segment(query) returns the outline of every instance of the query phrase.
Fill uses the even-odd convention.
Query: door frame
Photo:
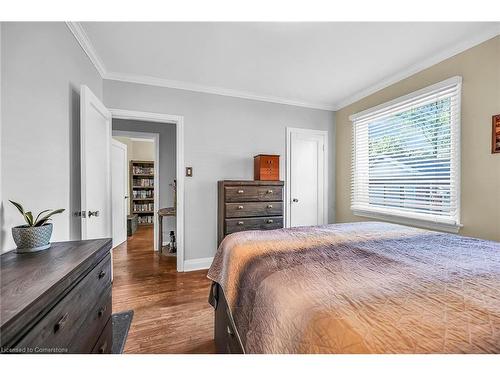
[[[285,197],[286,201],[285,206],[285,227],[290,227],[291,215],[291,171],[291,142],[292,134],[305,134],[319,136],[323,138],[324,146],[323,159],[323,217],[324,223],[328,224],[328,201],[329,181],[328,170],[329,172],[328,161],[328,131],[323,130],[309,129],[290,127],[286,127],[286,138],[285,142],[286,150],[286,166],[285,189]]]
[[[112,135],[114,136],[134,138],[143,139],[153,140],[154,146],[154,177],[153,177],[155,189],[154,190],[154,197],[153,203],[154,203],[153,226],[154,231],[153,240],[154,242],[153,247],[154,251],[158,251],[158,239],[159,235],[158,220],[156,213],[159,208],[159,178],[158,180],[159,172],[159,133],[154,133],[135,131],[130,131],[112,130]],[[127,173],[128,177],[127,181],[130,181],[129,171],[130,167],[128,164],[127,169]],[[132,198],[129,190],[129,199],[128,203],[130,208]]]
[[[171,124],[175,124],[176,128],[176,168],[177,190],[176,224],[177,238],[177,272],[183,272],[185,268],[184,264],[185,260],[184,247],[185,240],[184,235],[184,210],[185,212],[184,198],[184,120],[183,116],[159,113],[110,108],[109,110],[113,118],[129,120],[133,120]],[[157,247],[157,240],[154,245]],[[158,163],[154,163],[156,168]],[[155,176],[159,175],[155,172]]]
[[[116,146],[120,148],[125,151],[125,156],[127,160],[128,150],[128,146],[112,138],[111,140],[112,144],[111,147]],[[123,219],[125,230],[125,240],[119,243],[115,244],[113,244],[113,248],[121,244],[127,240],[127,214]],[[125,177],[124,182],[123,180],[125,193],[128,197],[127,191],[128,193],[127,172],[127,161],[125,167],[126,168]],[[113,159],[111,156],[111,171],[113,170],[112,159]],[[126,208],[125,213],[127,213],[128,209],[129,208]],[[111,184],[113,188],[113,182],[113,181],[111,181]],[[112,238],[114,241],[113,235],[113,231],[112,234]],[[129,202],[130,201],[127,201],[127,206]],[[113,189],[112,190],[112,196],[113,194]],[[112,218],[113,222],[114,218]],[[113,230],[113,226],[112,224],[112,228]],[[113,152],[112,150],[111,153]],[[113,195],[112,198],[113,200]],[[112,209],[113,211],[113,206]]]

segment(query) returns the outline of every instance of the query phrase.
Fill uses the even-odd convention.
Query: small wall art
[[[500,114],[492,116],[492,153],[500,153]]]

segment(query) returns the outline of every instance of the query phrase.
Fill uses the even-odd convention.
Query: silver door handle
[[[300,201],[296,198],[294,198],[293,197],[292,202],[296,203]]]
[[[96,211],[88,211],[88,217],[90,218],[92,216],[99,217],[99,213],[100,214],[98,210]]]

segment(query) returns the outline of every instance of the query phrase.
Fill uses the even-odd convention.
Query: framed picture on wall
[[[492,116],[492,153],[500,153],[500,114]]]

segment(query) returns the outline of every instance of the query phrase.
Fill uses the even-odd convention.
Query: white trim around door
[[[183,272],[185,268],[184,253],[184,169],[184,120],[183,116],[163,114],[158,113],[134,111],[121,109],[109,109],[113,118],[133,120],[173,124],[176,124],[176,164],[177,194],[176,226],[177,234],[177,272]],[[156,168],[158,163],[154,163]],[[154,245],[157,246],[157,240]],[[155,172],[155,176],[159,175]]]
[[[328,173],[329,169],[328,162],[328,132],[323,130],[307,129],[290,127],[286,127],[286,165],[285,188],[285,226],[290,228],[291,224],[291,185],[293,176],[291,174],[291,160],[292,151],[291,147],[292,143],[292,134],[312,135],[315,136],[322,137],[324,146],[323,159],[323,223],[328,224],[328,200],[329,182]]]

